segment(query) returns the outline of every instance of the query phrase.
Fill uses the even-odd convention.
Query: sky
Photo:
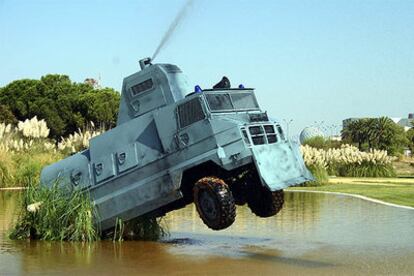
[[[351,117],[405,117],[414,110],[414,0],[383,0],[265,1],[194,0],[184,19],[154,62],[176,64],[185,72],[191,85],[199,85],[203,88],[210,88],[226,74],[234,87],[241,83],[248,87],[254,87],[260,105],[272,117],[280,120],[286,128],[289,123],[290,135],[298,134],[305,126],[317,125],[327,129],[327,134],[338,132],[343,119]],[[0,0],[0,86],[4,86],[14,80],[24,78],[39,78],[45,74],[56,73],[69,75],[73,81],[80,82],[89,77],[100,79],[102,85],[121,91],[123,78],[139,70],[138,60],[153,55],[164,34],[186,0],[107,1],[101,0],[36,0]]]

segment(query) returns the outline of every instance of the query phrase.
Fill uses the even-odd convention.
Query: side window
[[[152,79],[148,79],[131,87],[131,94],[132,96],[136,96],[141,93],[144,92],[151,90],[153,87],[153,81]]]
[[[178,106],[178,110],[179,122],[180,128],[182,128],[192,124],[198,121],[202,120],[206,117],[201,105],[199,98],[195,98]]]

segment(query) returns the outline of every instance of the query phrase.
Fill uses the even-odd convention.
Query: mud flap
[[[287,142],[273,144],[259,145],[252,147],[254,161],[258,172],[261,177],[263,184],[267,186],[272,191],[283,189],[292,186],[300,184],[304,182],[314,180],[314,178],[308,169],[306,168],[298,143],[291,141]]]

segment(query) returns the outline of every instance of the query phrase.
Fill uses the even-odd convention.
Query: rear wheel
[[[284,202],[284,194],[283,190],[278,190],[273,192],[262,186],[256,185],[251,190],[247,199],[247,203],[252,212],[256,215],[263,218],[270,217],[275,215],[282,209]]]
[[[235,202],[231,192],[227,184],[221,179],[214,177],[204,177],[197,181],[193,189],[194,197],[194,202],[201,219],[210,228],[214,230],[220,230],[228,227],[235,221],[236,211]]]

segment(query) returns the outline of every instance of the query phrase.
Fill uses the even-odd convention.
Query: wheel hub
[[[218,212],[216,204],[214,198],[213,198],[206,192],[202,192],[200,196],[200,206],[203,211],[203,212],[208,219],[215,219],[217,216],[217,212]]]

